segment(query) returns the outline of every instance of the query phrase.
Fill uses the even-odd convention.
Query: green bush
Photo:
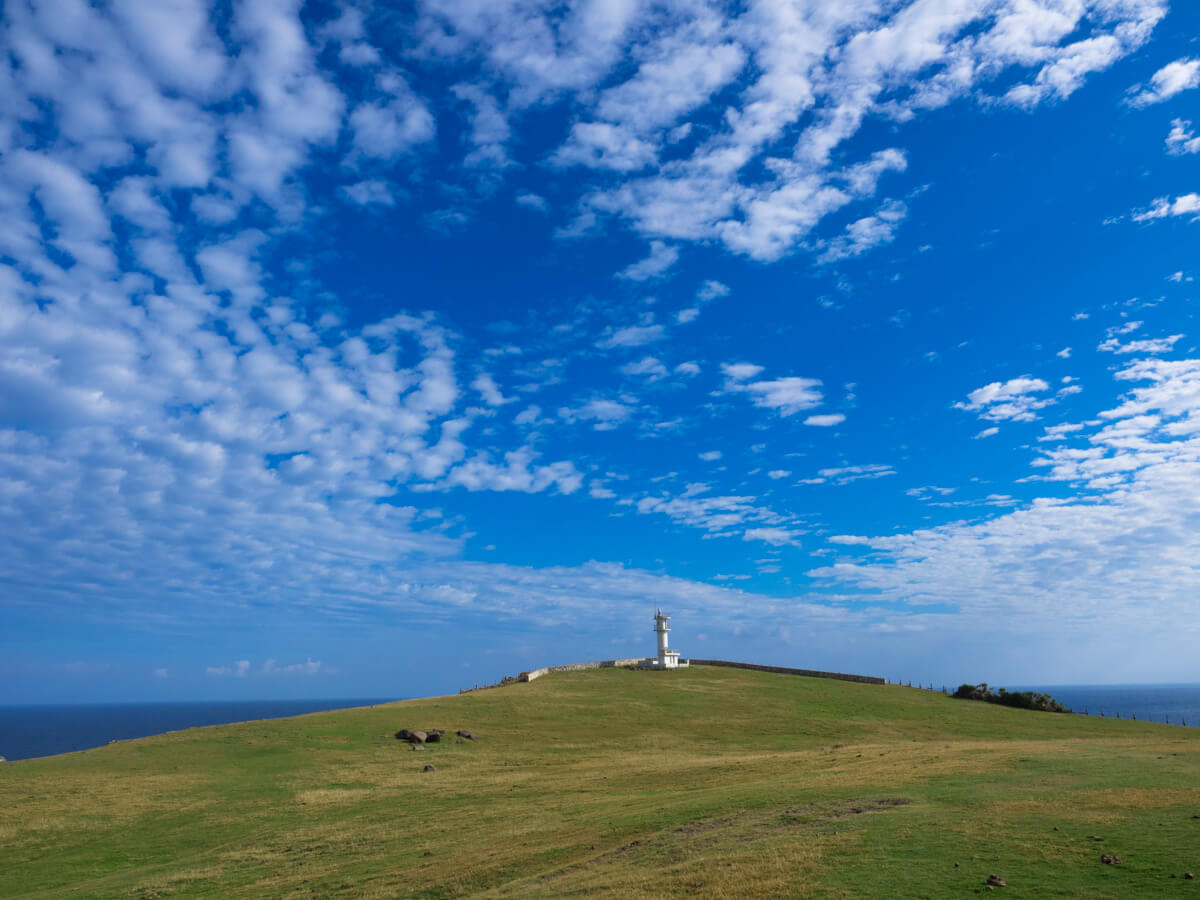
[[[1047,694],[1029,691],[1021,692],[1010,692],[1003,688],[993,692],[986,682],[977,685],[961,684],[952,696],[961,699],[979,700],[1017,708],[1056,712],[1071,712],[1064,705]]]

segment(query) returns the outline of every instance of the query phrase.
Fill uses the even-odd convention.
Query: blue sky
[[[1200,364],[1194,308],[1200,180],[1200,10],[1165,0],[771,0],[738,4],[597,0],[570,5],[462,0],[415,4],[20,2],[5,3],[0,115],[0,702],[422,694],[452,691],[541,664],[650,653],[653,607],[668,609],[684,656],[723,657],[953,683],[1200,681]]]

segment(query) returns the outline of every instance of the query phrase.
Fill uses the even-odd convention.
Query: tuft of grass
[[[529,684],[361,709],[179,732],[79,753],[0,765],[0,897],[650,897],[850,897],[867,896],[956,897],[982,892],[989,873],[1005,877],[1011,896],[1158,897],[1200,863],[1200,731],[1138,722],[1046,714],[986,704],[963,704],[932,692],[739,670],[698,667],[667,673],[598,670],[552,675]],[[391,736],[401,728],[470,728],[479,742],[444,741],[417,752]],[[1101,864],[1101,852],[1122,857],[1120,867]]]

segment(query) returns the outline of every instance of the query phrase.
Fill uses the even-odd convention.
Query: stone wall
[[[642,658],[633,658],[609,660],[560,665],[541,668],[520,673],[517,681],[528,682],[547,674],[553,673],[605,668],[624,667],[636,667]]]
[[[689,659],[686,663],[694,665],[721,666],[776,673],[835,679],[852,682],[881,685],[885,683],[884,678],[829,672],[719,660]],[[517,680],[521,682],[529,682],[544,675],[553,673],[617,667],[636,667],[643,658],[628,658],[545,667],[520,673]],[[686,661],[680,660],[681,666]]]
[[[731,661],[698,659],[693,658],[688,661],[693,665],[721,666],[768,672],[834,679],[852,682],[881,685],[885,683],[884,679],[879,677],[857,675],[775,666],[771,666]]]

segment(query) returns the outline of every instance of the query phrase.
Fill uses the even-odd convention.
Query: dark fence
[[[877,677],[819,671],[785,667],[754,664],[722,660],[711,660],[691,658],[688,662],[692,665],[715,666],[728,667],[776,673],[834,679],[858,683],[883,685],[885,682],[883,678]]]

